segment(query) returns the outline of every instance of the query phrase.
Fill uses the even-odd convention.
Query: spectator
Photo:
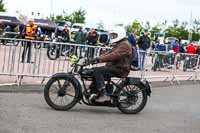
[[[130,44],[131,42],[132,47],[136,47],[136,31],[133,30],[132,33],[128,36],[128,40]]]
[[[20,35],[21,38],[24,39],[25,39],[25,35],[24,32],[25,26],[24,25],[20,25],[19,29]]]
[[[161,41],[159,41],[158,45],[156,47],[156,51],[166,51],[166,46],[163,41],[162,39]]]
[[[0,20],[0,35],[2,35],[4,30],[4,25]]]
[[[128,40],[131,45],[132,45],[133,55],[131,61],[131,70],[136,71],[134,70],[138,70],[138,57],[136,45],[136,32],[134,29],[131,34],[128,36]]]
[[[173,42],[172,41],[171,47],[174,52],[177,53],[179,52],[179,43],[177,39]]]
[[[179,50],[177,50],[181,53],[184,53],[185,51],[183,45],[181,37],[180,39],[179,37],[178,42]]]
[[[66,25],[61,33],[62,38],[63,36],[64,42],[69,42],[70,40],[70,35],[69,30],[67,26]]]
[[[89,45],[94,45],[92,46],[96,45],[96,44],[98,40],[98,35],[95,29],[93,28],[92,27],[91,32],[89,32],[87,37],[87,41]]]
[[[156,48],[156,42],[153,40],[151,44],[151,49],[153,52]]]
[[[95,29],[93,28],[92,27],[91,32],[88,33],[87,40],[87,44],[91,46],[95,46],[97,43],[98,39],[98,35]],[[89,47],[88,48],[87,57],[89,58],[93,58],[94,56],[95,48]]]
[[[74,39],[76,43],[80,44],[84,44],[85,40],[85,34],[82,30],[82,26],[81,28],[80,26],[79,31],[76,32]]]
[[[150,45],[150,38],[148,36],[148,30],[144,30],[144,32],[142,36],[141,35],[138,41],[138,46],[140,51],[139,52],[139,66],[141,70],[144,70],[145,59],[147,54],[147,49],[149,49]]]
[[[24,31],[24,33],[23,33],[25,37],[25,39],[27,39],[26,45],[25,43],[24,45],[24,49],[22,55],[22,61],[20,62],[24,63],[25,57],[28,50],[28,54],[27,63],[31,63],[31,44],[32,46],[31,42],[33,39],[34,41],[37,33],[37,27],[34,23],[34,19],[30,19],[28,23],[26,25]]]
[[[86,41],[85,37],[85,33],[82,31],[82,27],[80,27],[78,32],[76,32],[74,39],[77,44],[82,44],[82,45],[85,44],[85,39]],[[79,52],[79,56],[82,57],[82,51],[85,49],[83,48],[85,47],[81,46]]]
[[[188,47],[187,49],[187,53],[190,54],[196,54],[197,52],[196,48],[192,42]]]

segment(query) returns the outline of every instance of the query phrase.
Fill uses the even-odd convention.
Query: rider
[[[106,65],[101,67],[98,67],[94,68],[94,77],[96,85],[96,89],[98,90],[98,94],[92,94],[90,98],[92,99],[90,100],[102,101],[106,101],[110,99],[109,97],[105,95],[105,87],[106,87],[104,82],[105,78],[107,79],[113,77],[118,77],[120,78],[127,77],[130,71],[131,65],[130,67],[130,62],[132,55],[132,50],[131,45],[128,41],[126,37],[126,33],[124,29],[121,27],[116,27],[115,29],[110,32],[110,36],[111,40],[110,40],[113,45],[113,47],[110,53],[103,55],[90,61],[92,63],[102,63],[106,62]]]

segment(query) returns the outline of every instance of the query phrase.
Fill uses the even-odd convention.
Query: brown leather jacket
[[[99,60],[101,63],[106,62],[108,63],[105,65],[111,68],[113,68],[113,70],[116,70],[117,77],[127,77],[130,71],[130,61],[132,57],[132,48],[130,43],[126,40],[128,39],[124,39],[122,40],[116,44],[115,44],[110,53],[109,53],[105,55],[100,56],[99,59]]]

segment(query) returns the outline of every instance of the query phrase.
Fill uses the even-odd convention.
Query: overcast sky
[[[188,21],[190,17],[191,11],[192,9],[193,18],[200,18],[200,0],[5,0],[7,11],[11,13],[16,12],[14,11],[19,10],[26,15],[30,15],[32,11],[36,12],[40,12],[42,14],[46,16],[50,14],[50,11],[58,14],[62,13],[63,9],[68,13],[69,13],[80,8],[86,9],[87,13],[87,22],[92,23],[98,22],[101,20],[106,24],[123,23],[127,24],[127,23],[131,22],[136,19],[143,21],[149,20],[150,22],[155,24],[156,21],[162,22],[165,20],[171,21],[177,18],[183,21],[187,20]],[[53,7],[51,7],[51,1],[53,2]]]

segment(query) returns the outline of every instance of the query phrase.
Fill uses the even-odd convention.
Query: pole
[[[53,4],[53,0],[51,0],[50,3],[50,19],[52,16]]]
[[[192,40],[192,11],[191,9],[190,20],[190,25],[188,39],[190,43]]]

